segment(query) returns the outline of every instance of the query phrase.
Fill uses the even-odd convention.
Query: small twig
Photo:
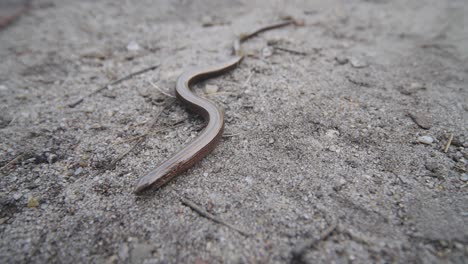
[[[248,77],[244,83],[243,82],[242,88],[245,88],[250,82],[252,75],[253,77],[254,72],[252,71],[251,71]]]
[[[345,229],[341,224],[338,228],[338,231],[343,234],[347,234],[351,239],[357,242],[365,245],[370,246],[373,244],[374,244],[371,238],[363,234],[361,234],[350,229]]]
[[[107,169],[113,169],[117,163],[118,162],[124,158],[127,155],[141,143],[143,142],[144,138],[145,137],[141,137],[133,146],[123,153],[121,154],[115,159],[107,166]]]
[[[178,194],[175,190],[171,188],[173,191],[179,198],[182,203],[183,204],[189,207],[196,212],[201,216],[228,227],[234,230],[247,237],[252,235],[248,233],[235,226],[232,224],[228,223],[221,219],[209,213],[202,208],[186,198]]]
[[[161,114],[170,104],[167,104],[164,108],[163,107],[155,117],[152,123],[150,124],[145,132],[137,141],[133,146],[123,153],[121,154],[115,159],[107,166],[107,169],[113,169],[117,163],[118,162],[124,158],[127,155],[140,144],[144,141],[146,137],[150,132],[151,128],[155,125],[158,120],[158,118]]]
[[[159,91],[159,92],[168,97],[174,98],[176,97],[166,92],[159,87],[154,83],[150,81],[149,81],[151,85]]]
[[[181,125],[189,118],[184,118],[180,120],[178,120],[170,124],[168,125],[173,128],[174,127],[176,127]]]
[[[349,76],[346,76],[347,80],[356,85],[364,87],[369,87],[370,85],[370,84],[364,81],[357,80]]]
[[[101,90],[106,88],[109,86],[118,84],[124,81],[132,78],[138,75],[154,70],[160,66],[158,65],[155,65],[148,67],[138,71],[131,73],[130,74],[119,79],[109,83],[109,84],[102,88],[101,89]],[[96,92],[99,92],[100,90],[99,91]]]
[[[289,18],[281,22],[269,25],[259,28],[252,32],[247,34],[242,34],[234,41],[233,46],[233,51],[234,55],[239,56],[243,56],[245,55],[241,48],[241,43],[242,43],[251,38],[261,33],[269,30],[286,26],[291,24],[295,24],[298,25],[297,21]]]
[[[292,251],[293,259],[295,262],[299,263],[303,263],[303,256],[306,252],[309,249],[314,247],[320,242],[328,238],[336,229],[338,224],[336,219],[334,217],[331,222],[327,228],[321,232],[321,234],[317,237],[304,242],[295,249]]]
[[[145,137],[149,135],[153,135],[157,133],[162,132],[167,130],[172,129],[179,126],[183,124],[186,119],[182,119],[184,120],[177,121],[173,123],[168,125],[168,127],[162,129],[158,129],[154,131],[148,131],[140,135],[129,138],[113,143],[113,145],[117,145],[133,141],[143,137]]]
[[[392,171],[393,175],[403,184],[407,184],[406,183],[397,173],[393,172]]]
[[[136,136],[125,139],[122,140],[114,143],[111,145],[118,145],[133,141],[139,139],[148,135],[146,132],[145,134],[143,134]],[[154,132],[158,132],[161,130],[156,130],[158,131],[154,131]]]
[[[306,52],[298,51],[286,48],[280,47],[275,45],[274,48],[275,49],[286,52],[293,54],[302,56],[306,56],[307,54]]]
[[[68,103],[68,107],[72,108],[76,106],[82,102],[87,98],[102,91],[110,86],[118,84],[133,77],[144,73],[150,71],[154,70],[159,67],[159,65],[155,65],[129,74],[117,80],[110,82],[105,85],[101,87],[73,102],[69,104]]]
[[[208,96],[223,95],[238,95],[238,93],[231,92],[227,92],[225,91],[223,92],[218,92],[206,94]]]
[[[450,134],[450,136],[444,150],[445,153],[447,153],[452,142],[453,138],[453,134]]]
[[[237,133],[231,134],[227,133],[229,134],[223,134],[222,137],[225,138],[234,137],[239,135],[242,133]]]
[[[16,121],[17,117],[18,116],[14,116],[12,120],[9,122],[7,126],[10,126]]]
[[[5,170],[14,165],[26,154],[22,153],[21,153],[2,167],[1,166],[0,171],[1,173],[4,169]]]

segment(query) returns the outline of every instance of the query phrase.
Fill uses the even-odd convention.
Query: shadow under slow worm
[[[224,127],[224,115],[223,110],[207,99],[199,97],[192,92],[190,87],[196,83],[225,73],[235,68],[244,57],[240,48],[240,43],[264,31],[288,25],[296,22],[292,20],[288,20],[279,23],[266,26],[258,29],[252,33],[241,36],[234,44],[234,50],[235,56],[227,61],[211,66],[197,68],[184,72],[179,78],[176,85],[176,96],[180,100],[191,110],[201,115],[208,122],[206,126],[196,139],[183,148],[155,169],[151,171],[139,180],[133,193],[138,194],[149,188],[159,188],[171,180],[191,167],[214,149],[221,139]]]

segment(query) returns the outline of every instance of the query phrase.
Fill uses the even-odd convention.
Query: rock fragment
[[[335,57],[336,62],[340,65],[343,65],[348,63],[349,61],[349,59],[345,57],[341,56],[336,56],[338,57]]]
[[[430,116],[426,113],[409,113],[410,118],[420,127],[427,130],[428,128],[429,130],[432,126],[432,120]]]
[[[420,136],[422,137],[418,137],[417,142],[424,144],[425,144],[429,145],[433,143],[433,141],[434,141],[432,137],[428,136]]]
[[[210,27],[215,25],[214,20],[214,18],[212,16],[206,15],[201,18],[201,22],[203,27]]]
[[[123,243],[119,248],[118,252],[118,256],[120,260],[124,262],[128,259],[129,255],[129,248],[127,244],[125,243]]]
[[[13,199],[17,201],[24,195],[20,192],[16,192],[18,193],[13,194]]]
[[[368,66],[368,63],[361,59],[355,57],[351,57],[349,60],[349,61],[352,66],[352,67],[357,68],[364,68]]]
[[[153,246],[149,244],[142,243],[138,243],[133,246],[133,249],[131,255],[131,263],[143,263],[145,259],[151,257],[152,253],[153,249],[154,251],[154,246]]]
[[[141,49],[140,45],[135,41],[134,40],[130,42],[129,42],[126,48],[127,48],[128,51],[137,51]]]
[[[468,180],[468,174],[466,173],[465,173],[460,176],[460,180],[465,181],[463,182],[467,182]]]
[[[28,201],[27,206],[29,208],[34,208],[39,206],[39,202],[37,198],[31,197],[30,197]]]
[[[205,93],[208,94],[212,94],[216,93],[219,89],[219,87],[215,85],[213,85],[207,84],[205,87]]]
[[[265,58],[269,57],[273,55],[273,50],[272,48],[267,46],[266,48],[265,46],[262,50],[262,56]]]

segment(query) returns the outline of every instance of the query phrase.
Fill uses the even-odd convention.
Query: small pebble
[[[38,206],[39,205],[39,201],[35,198],[34,197],[30,197],[28,201],[27,206],[29,208],[34,208]]]
[[[335,146],[330,146],[329,149],[330,151],[338,153],[340,152],[340,149]]]
[[[118,256],[120,260],[124,262],[128,259],[129,255],[129,248],[127,244],[125,243],[123,243],[119,248],[118,252]]]
[[[368,64],[363,60],[353,57],[349,59],[350,64],[355,68],[363,68],[368,66]]]
[[[424,84],[418,83],[419,82],[415,82],[411,83],[409,88],[412,90],[416,90],[423,89],[425,88]]]
[[[424,90],[426,89],[424,85],[420,83],[414,82],[409,85],[405,85],[404,88],[403,86],[400,92],[405,95],[412,95],[419,91],[420,90]]]
[[[201,22],[203,27],[209,27],[214,25],[214,21],[213,17],[206,15],[201,18]]]
[[[430,129],[432,126],[432,120],[428,114],[426,113],[409,113],[409,115],[414,122],[420,127],[424,129]]]
[[[181,75],[182,71],[180,70],[163,70],[165,71],[161,71],[160,79],[166,80],[175,79],[179,76]]]
[[[333,189],[334,191],[339,192],[346,184],[347,183],[346,180],[342,179],[341,179],[336,183],[334,184]]]
[[[417,141],[420,143],[424,144],[428,144],[428,145],[432,144],[434,140],[433,139],[432,137],[428,136],[420,136],[422,137],[418,137]]]
[[[75,176],[77,176],[81,174],[83,170],[80,166],[79,168],[76,169],[74,173]]]
[[[425,166],[427,170],[431,172],[436,173],[436,172],[441,170],[441,167],[438,163],[434,162],[427,162]]]
[[[113,264],[118,263],[118,257],[115,255],[110,256],[108,259],[107,259],[105,263],[108,264]]]
[[[463,157],[463,155],[460,151],[456,151],[458,152],[451,154],[453,155],[452,158],[455,162],[461,161]]]
[[[459,250],[463,250],[464,246],[463,248],[463,244],[456,242],[454,244],[455,248]]]
[[[208,84],[205,87],[205,93],[207,94],[211,94],[216,93],[219,89],[220,88],[216,85],[212,85]]]
[[[67,170],[64,176],[67,177],[73,176],[73,174],[74,174],[72,170],[68,169],[70,170]]]
[[[93,106],[89,106],[85,108],[84,111],[86,113],[93,113],[94,112],[96,108]]]
[[[204,172],[203,175],[205,177],[207,177],[209,174],[206,172]]]
[[[468,174],[466,173],[465,173],[460,176],[460,180],[467,182],[468,180]]]
[[[57,161],[57,157],[58,158],[56,154],[49,154],[47,158],[49,164],[51,164]]]
[[[330,129],[325,132],[325,136],[331,138],[335,138],[339,136],[340,135],[339,131],[331,129]]]
[[[129,42],[126,48],[127,48],[128,51],[137,51],[141,49],[140,45],[135,41],[134,40],[130,42]]]
[[[348,63],[349,61],[349,59],[345,57],[341,56],[337,56],[336,58],[335,56],[335,59],[339,65],[343,65]]]
[[[265,58],[269,57],[273,55],[273,50],[272,48],[267,46],[266,48],[265,46],[262,50],[262,56]]]
[[[272,144],[276,141],[272,138],[269,139],[269,144]]]
[[[143,263],[145,259],[150,257],[152,254],[153,249],[154,251],[154,246],[150,244],[146,244],[140,243],[134,245],[130,255],[131,256],[130,263]]]
[[[468,160],[468,152],[463,152],[463,155],[464,159]]]
[[[252,177],[248,176],[245,178],[245,181],[248,182],[246,183],[250,185],[254,182],[253,181]]]
[[[18,200],[23,196],[22,193],[18,192],[14,194],[13,197],[14,200]]]

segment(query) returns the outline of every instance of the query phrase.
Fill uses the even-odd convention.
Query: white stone
[[[219,87],[215,85],[213,85],[207,84],[205,87],[205,93],[207,94],[211,94],[216,93],[219,89]]]
[[[433,139],[432,137],[428,136],[420,136],[422,137],[418,137],[417,141],[420,143],[424,144],[428,144],[428,145],[432,144],[434,140]]]
[[[270,47],[264,47],[262,50],[262,55],[264,58],[271,57],[269,56],[273,55],[273,49]]]
[[[133,39],[132,41],[128,43],[127,47],[126,47],[128,51],[137,51],[141,49],[140,45],[135,41]]]
[[[326,131],[325,136],[331,138],[335,138],[339,136],[340,135],[339,131],[331,129],[330,129]]]

